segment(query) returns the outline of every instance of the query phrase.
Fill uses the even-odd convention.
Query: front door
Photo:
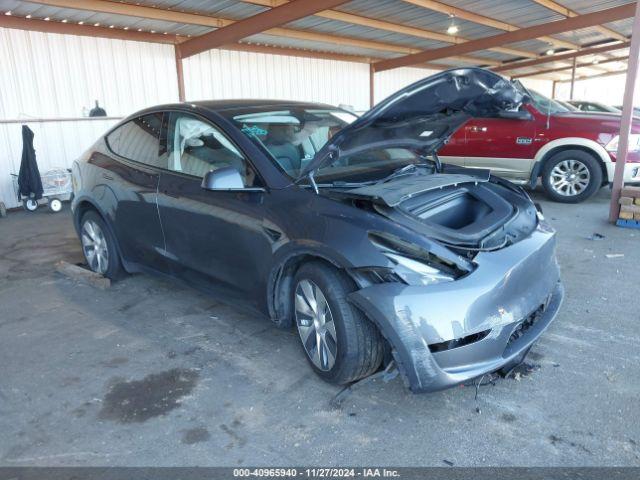
[[[161,173],[158,194],[158,204],[161,222],[166,240],[166,254],[174,274],[195,285],[223,295],[228,299],[238,298],[255,304],[262,285],[258,285],[258,278],[264,277],[255,270],[262,262],[258,261],[271,255],[271,241],[263,228],[264,202],[268,195],[254,169],[241,152],[219,129],[206,120],[188,113],[171,112],[166,115],[166,161],[169,168]],[[210,191],[202,188],[202,179],[207,172],[229,166],[236,168],[242,176],[246,188],[237,190]]]
[[[533,165],[536,122],[532,120],[528,120],[496,118],[472,118],[463,127],[466,140],[466,153],[465,166],[470,167],[490,169],[493,174],[510,180],[521,181],[527,179]]]

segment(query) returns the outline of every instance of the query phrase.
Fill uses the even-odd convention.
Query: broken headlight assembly
[[[468,273],[461,270],[454,264],[446,261],[417,246],[393,236],[385,234],[370,233],[369,239],[390,261],[394,266],[390,268],[370,268],[366,270],[378,279],[378,283],[394,281],[416,286],[424,286],[453,281]]]

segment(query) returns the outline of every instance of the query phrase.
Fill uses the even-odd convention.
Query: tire
[[[326,381],[336,384],[346,384],[368,376],[377,370],[383,359],[384,344],[382,336],[375,325],[347,301],[347,294],[353,290],[352,282],[344,274],[322,262],[312,262],[301,265],[294,278],[292,296],[292,305],[296,327],[300,336],[302,349],[313,370]],[[326,304],[325,315],[315,315],[321,330],[315,330],[314,313],[318,311],[318,304]],[[319,331],[323,354],[318,354],[317,343]],[[314,294],[316,310],[313,309],[314,302]],[[322,302],[322,295],[327,301]],[[330,327],[333,318],[333,329]]]
[[[48,207],[49,211],[53,213],[57,213],[61,211],[62,209],[62,201],[57,198],[50,198],[48,202]]]
[[[36,211],[38,207],[38,203],[36,199],[31,198],[27,198],[23,200],[23,205],[24,209],[30,212],[32,212]]]
[[[117,279],[122,275],[123,270],[118,252],[116,246],[116,241],[101,216],[96,212],[91,210],[85,213],[81,219],[80,228],[80,239],[84,256],[88,266],[93,271],[113,280]],[[97,252],[93,255],[91,255],[91,251]]]
[[[579,203],[593,196],[602,187],[603,174],[599,162],[590,154],[581,150],[566,150],[553,155],[544,165],[542,172],[542,184],[548,197],[554,201],[564,203]]]

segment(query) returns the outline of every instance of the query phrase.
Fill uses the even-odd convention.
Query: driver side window
[[[207,173],[225,167],[233,167],[240,173],[246,187],[257,186],[256,176],[253,168],[234,144],[217,128],[210,123],[196,116],[187,113],[177,112],[169,112],[167,125],[166,148],[162,155],[164,158],[162,163],[171,171],[178,172],[201,178]]]

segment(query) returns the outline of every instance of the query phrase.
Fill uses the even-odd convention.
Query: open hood
[[[334,161],[340,156],[350,155],[371,149],[386,147],[403,147],[412,148],[426,155],[436,152],[454,132],[471,117],[488,116],[500,116],[517,118],[519,106],[528,98],[525,90],[493,72],[479,68],[460,68],[442,72],[419,81],[395,93],[334,135],[300,173],[300,178],[322,166]]]

